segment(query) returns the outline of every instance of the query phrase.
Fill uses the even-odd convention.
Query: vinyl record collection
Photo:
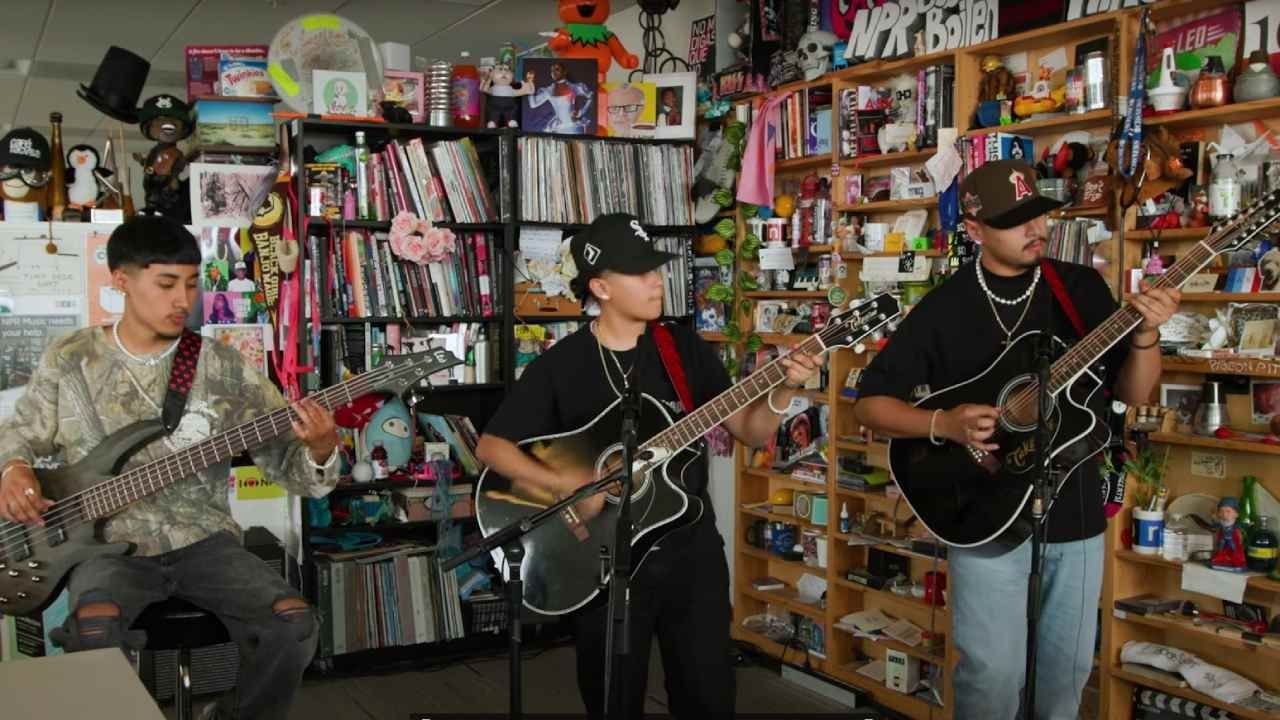
[[[692,223],[691,186],[694,150],[689,145],[637,144],[522,136],[518,142],[521,171],[521,218],[526,221],[573,224],[586,224],[599,215],[614,212],[629,212],[638,215],[644,223],[655,225],[686,225]]]
[[[689,314],[693,303],[691,265],[692,265],[691,246],[687,239],[682,237],[655,237],[653,241],[657,250],[678,254],[679,257],[663,265],[659,269],[664,283],[663,306],[663,315],[669,317],[683,317]]]

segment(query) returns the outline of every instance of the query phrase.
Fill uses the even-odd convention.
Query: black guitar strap
[[[203,339],[201,335],[185,328],[179,341],[172,364],[168,386],[164,400],[161,419],[166,433],[171,434],[176,430],[184,413],[188,395],[194,381]]]

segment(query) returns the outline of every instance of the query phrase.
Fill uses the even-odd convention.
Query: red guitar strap
[[[1040,263],[1041,270],[1059,305],[1063,310],[1080,338],[1085,337],[1087,333],[1084,324],[1053,265],[1048,259],[1042,259]]]
[[[187,398],[194,381],[202,343],[202,336],[186,328],[178,344],[172,363],[167,391],[164,400],[162,412],[162,421],[165,431],[170,434],[178,427],[185,409]]]
[[[673,337],[667,327],[659,322],[653,322],[652,326],[653,336],[666,371],[679,399],[687,414],[693,411],[694,407],[692,396],[687,383],[687,378],[680,360]]]

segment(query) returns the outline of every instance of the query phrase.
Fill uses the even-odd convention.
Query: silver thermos
[[[1225,398],[1220,383],[1215,381],[1210,381],[1203,384],[1200,402],[1195,412],[1193,423],[1194,429],[1197,434],[1207,436],[1213,436],[1216,430],[1221,427],[1228,427],[1230,422]]]

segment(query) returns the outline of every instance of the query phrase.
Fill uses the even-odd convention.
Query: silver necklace
[[[1036,287],[1040,276],[1040,267],[1037,265],[1034,271],[1032,282],[1027,289],[1021,296],[1011,299],[1007,299],[996,295],[987,287],[980,259],[976,262],[978,282],[982,290],[991,301],[1008,306],[1015,306],[1030,298]]]
[[[1037,266],[1030,289],[1015,301],[1009,301],[994,295],[986,287],[983,277],[983,271],[979,263],[977,270],[979,282],[986,295],[991,309],[997,323],[1006,336],[1002,344],[1006,346],[1010,344],[1014,332],[1020,327],[1028,312],[1031,304],[1030,297],[1038,282],[1040,270]],[[996,302],[1012,305],[1022,301],[1026,301],[1021,313],[1012,328],[1007,327],[999,314]]]
[[[165,350],[157,354],[145,357],[140,357],[135,355],[125,348],[121,340],[118,332],[119,320],[112,324],[112,332],[115,343],[118,349],[130,359],[136,363],[151,367],[155,366],[174,352],[179,343],[181,338],[175,341]]]
[[[591,328],[597,342],[597,346],[604,374],[612,390],[619,399],[624,396],[612,379],[612,374],[605,359],[604,354],[605,349],[599,338],[598,331],[598,325],[596,321],[592,321]],[[623,379],[625,385],[629,380],[631,372],[634,370],[634,362],[630,369],[624,370],[614,351],[610,349],[609,354]]]

